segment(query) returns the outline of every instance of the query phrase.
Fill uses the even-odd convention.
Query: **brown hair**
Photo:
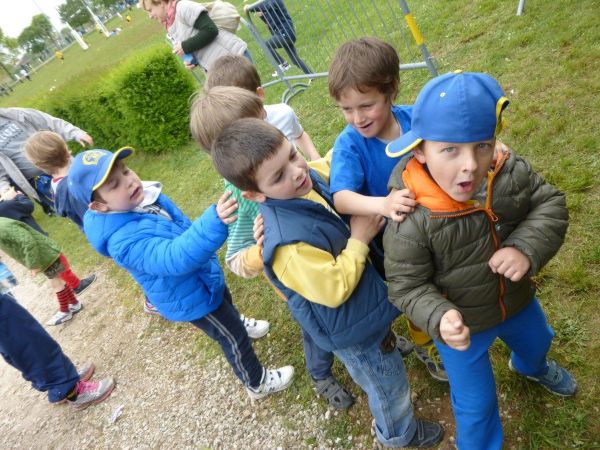
[[[158,5],[162,3],[167,3],[171,0],[139,0],[139,2],[138,2],[142,9],[147,10],[148,10],[147,4],[149,3],[154,5]]]
[[[51,174],[70,165],[71,159],[71,155],[66,143],[59,134],[51,131],[39,131],[30,136],[25,143],[25,153],[28,160],[34,165],[46,173]]]
[[[207,90],[217,86],[236,86],[250,91],[256,93],[257,89],[261,86],[261,81],[256,68],[247,58],[239,55],[224,55],[216,60],[208,72],[206,81],[204,86]]]
[[[257,170],[262,163],[274,155],[286,140],[280,130],[260,119],[240,119],[227,126],[214,142],[211,153],[215,168],[225,179],[241,190],[259,191],[255,176]]]
[[[395,49],[387,43],[374,37],[366,37],[347,41],[337,49],[330,66],[328,80],[329,92],[334,99],[339,100],[344,90],[349,88],[362,92],[374,87],[381,93],[389,97],[392,102],[397,94],[399,82],[399,58]]]
[[[213,142],[225,127],[237,119],[246,118],[257,118],[262,119],[264,112],[262,100],[254,93],[242,88],[231,86],[215,86],[203,94],[199,92],[193,97],[190,112],[190,129],[193,137],[209,154]]]

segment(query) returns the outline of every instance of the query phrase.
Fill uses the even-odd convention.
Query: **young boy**
[[[508,102],[496,80],[487,75],[478,73],[451,73],[430,80],[421,91],[414,106],[411,131],[389,145],[387,154],[400,157],[412,149],[414,157],[401,160],[390,178],[390,186],[397,189],[409,188],[414,193],[419,206],[403,223],[390,222],[384,234],[385,268],[388,276],[390,300],[434,338],[448,373],[457,428],[457,444],[460,449],[501,449],[503,438],[493,373],[487,350],[498,337],[512,350],[509,362],[510,369],[540,384],[552,393],[562,396],[574,396],[577,384],[569,372],[547,357],[553,333],[536,298],[531,276],[535,275],[561,247],[568,224],[568,214],[564,194],[545,182],[526,161],[508,151],[499,154],[494,163],[495,139],[502,126],[501,114]]]
[[[265,271],[269,279],[287,298],[287,304],[295,319],[320,348],[334,352],[344,364],[356,383],[367,393],[378,443],[386,447],[432,447],[442,439],[443,429],[440,424],[414,419],[409,387],[403,362],[390,326],[400,312],[388,303],[385,283],[368,260],[369,243],[385,223],[381,216],[352,216],[349,228],[335,211],[327,183],[327,171],[320,174],[309,169],[306,162],[280,131],[263,121],[255,119],[242,119],[227,127],[214,143],[212,151],[213,161],[218,171],[240,189],[246,198],[259,202],[264,221],[264,255]]]
[[[254,92],[239,87],[229,86],[214,86],[204,94],[196,97],[191,106],[190,119],[190,127],[194,138],[204,149],[210,149],[213,142],[225,127],[240,118],[264,118],[265,113],[262,101]],[[258,204],[243,197],[239,189],[225,179],[225,192],[231,192],[232,197],[238,202],[237,220],[229,224],[225,262],[229,269],[237,275],[246,278],[251,278],[263,273],[263,262],[261,249],[254,240],[253,223],[258,214]],[[332,352],[319,348],[308,335],[303,333],[303,342],[307,368],[315,387],[317,394],[326,398],[330,405],[337,409],[348,409],[354,402],[353,397],[339,382],[333,375],[332,370],[334,356]],[[317,160],[314,164],[329,164],[329,160]]]
[[[329,72],[329,91],[341,110],[348,125],[336,139],[333,150],[330,186],[336,210],[341,214],[362,215],[381,215],[395,221],[402,221],[415,207],[414,197],[408,189],[388,191],[387,182],[397,160],[386,155],[385,145],[410,130],[412,107],[392,104],[398,93],[399,77],[399,59],[394,47],[376,38],[367,37],[348,41],[339,47],[332,61]],[[430,375],[438,381],[447,381],[447,377],[431,338],[409,321],[408,328],[411,339],[416,344],[415,353],[418,359],[425,364]],[[381,238],[380,233],[375,239],[377,257],[373,261],[383,277]]]
[[[226,55],[219,58],[208,72],[205,87],[207,91],[216,86],[236,86],[257,94],[264,101],[265,95],[260,78],[255,66],[246,58],[233,55]],[[321,158],[310,137],[301,125],[297,116],[292,108],[284,103],[269,105],[264,105],[266,116],[265,120],[283,132],[287,139],[295,144],[308,160],[315,160]]]
[[[76,296],[83,292],[95,279],[95,274],[81,281],[71,270],[68,261],[56,243],[51,239],[22,222],[11,219],[0,217],[0,249],[21,264],[30,270],[44,273],[56,295],[59,305],[59,311],[45,323],[49,326],[56,326],[72,319],[74,314],[79,312],[83,306]]]
[[[25,154],[27,158],[32,164],[52,177],[51,187],[54,199],[55,210],[59,216],[68,218],[72,221],[82,230],[83,225],[83,217],[87,209],[87,204],[75,200],[68,192],[68,182],[66,182],[68,171],[71,164],[72,157],[65,141],[59,134],[51,131],[38,131],[30,136],[25,143]]]
[[[218,342],[236,375],[242,381],[251,399],[257,399],[287,388],[292,382],[294,368],[287,366],[274,370],[263,368],[253,350],[245,325],[233,304],[216,253],[227,237],[227,224],[236,218],[231,216],[237,206],[234,200],[227,200],[227,193],[221,197],[216,206],[209,207],[193,224],[162,191],[160,183],[142,183],[138,176],[121,161],[133,153],[133,149],[125,147],[113,153],[105,150],[86,151],[77,155],[69,171],[69,189],[79,200],[88,202],[89,208],[84,217],[84,231],[90,243],[102,255],[112,257],[117,264],[127,270],[140,285],[151,302],[166,319],[176,321],[188,321],[205,332],[210,338]]]

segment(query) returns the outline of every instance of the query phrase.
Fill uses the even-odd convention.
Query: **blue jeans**
[[[369,408],[376,422],[376,434],[379,441],[387,447],[402,447],[407,445],[413,437],[416,431],[416,421],[413,416],[409,383],[406,377],[406,370],[400,353],[394,345],[391,350],[381,349],[381,342],[367,341],[361,344],[338,350],[334,350],[334,354],[343,362],[354,381],[364,390],[368,397]]]
[[[229,290],[225,286],[223,301],[218,309],[201,318],[190,322],[195,326],[199,328],[220,345],[227,360],[231,366],[235,374],[246,387],[256,388],[260,386],[264,375],[264,370],[254,351],[246,330],[239,313],[233,304]]]
[[[457,351],[440,342],[435,341],[448,375],[451,392],[451,400],[457,428],[457,445],[460,450],[471,450],[482,449],[493,450],[502,448],[503,436],[499,412],[494,376],[488,352],[489,348],[498,337],[505,342],[512,351],[511,358],[514,368],[521,374],[534,376],[542,374],[547,368],[546,356],[554,334],[536,298],[534,298],[528,306],[516,315],[494,327],[471,336],[470,347],[465,351]]]
[[[60,346],[44,329],[30,313],[15,301],[13,296],[5,295],[0,295],[0,353],[7,363],[11,365],[21,372],[24,379],[30,382],[37,391],[48,392],[48,400],[53,403],[63,400],[80,379],[76,369],[70,360],[62,351]]]

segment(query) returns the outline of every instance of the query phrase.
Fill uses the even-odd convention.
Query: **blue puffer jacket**
[[[370,262],[366,264],[361,279],[348,300],[336,309],[311,302],[299,294],[283,285],[277,278],[272,269],[273,258],[277,247],[300,242],[304,242],[312,246],[326,251],[336,257],[346,248],[350,232],[346,224],[337,216],[318,203],[304,199],[278,200],[268,199],[260,205],[260,211],[264,218],[265,227],[263,256],[266,273],[269,279],[287,298],[287,304],[294,318],[311,337],[320,348],[329,351],[346,348],[365,341],[376,342],[383,340],[392,322],[401,312],[388,302],[387,287]],[[333,202],[328,187],[316,173],[312,171],[310,173],[314,188],[333,208]]]
[[[102,214],[88,209],[84,217],[84,231],[89,242],[102,255],[112,257],[117,264],[127,270],[142,287],[147,297],[164,318],[174,321],[190,321],[198,319],[217,309],[222,302],[225,282],[216,254],[227,238],[227,226],[217,217],[215,205],[210,206],[193,224],[166,195],[160,194],[157,203],[169,213],[173,220],[157,215],[131,212]]]

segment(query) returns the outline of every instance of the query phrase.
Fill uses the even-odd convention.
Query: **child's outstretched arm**
[[[367,196],[348,190],[343,190],[336,192],[333,196],[335,208],[338,212],[343,214],[364,215],[379,215],[387,217],[396,222],[403,222],[408,214],[412,213],[416,204],[413,193],[406,189],[399,190],[394,189],[385,197],[373,197]]]
[[[300,152],[307,158],[312,161],[322,158],[316,149],[316,148],[311,138],[305,130],[299,137],[294,140]]]
[[[513,247],[528,259],[530,266],[526,271],[530,276],[535,275],[559,250],[564,240],[568,226],[568,212],[565,195],[553,186],[545,182],[543,178],[533,170],[528,162],[518,156],[513,171],[521,170],[528,174],[530,199],[529,204],[529,211],[527,215],[501,244],[503,248]]]
[[[304,243],[293,244],[280,247],[276,250],[273,266],[273,270],[277,277],[285,286],[301,295],[312,302],[335,308],[344,303],[354,291],[362,276],[369,251],[368,244],[384,225],[384,219],[380,216],[353,216],[350,221],[351,235],[344,250],[336,258],[330,253]]]
[[[108,251],[115,261],[127,268],[135,269],[140,272],[162,276],[173,275],[181,275],[195,271],[210,260],[215,257],[216,252],[225,242],[227,235],[227,227],[221,218],[225,220],[235,220],[235,217],[230,217],[237,207],[237,203],[226,200],[229,194],[225,192],[216,205],[210,206],[185,232],[174,238],[165,237],[157,235],[154,222],[142,225],[136,224],[124,227],[110,238],[108,244]]]

